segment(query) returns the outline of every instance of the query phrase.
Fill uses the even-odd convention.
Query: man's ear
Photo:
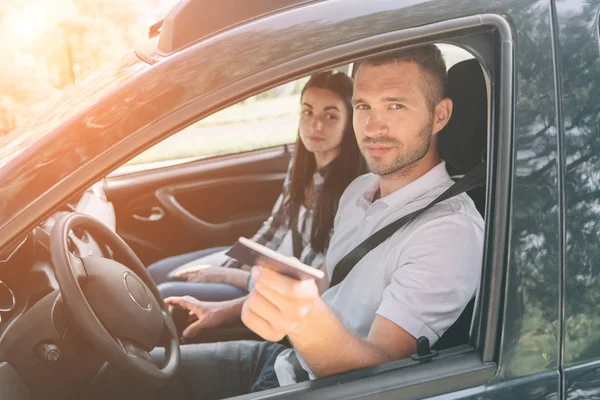
[[[434,112],[434,116],[433,133],[434,135],[438,133],[446,126],[448,122],[451,117],[453,108],[453,101],[449,98],[444,98],[436,105]]]

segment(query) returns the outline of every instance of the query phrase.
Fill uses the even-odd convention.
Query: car
[[[107,360],[127,365],[148,383],[169,378],[178,359],[177,336],[168,337],[169,363],[160,370],[145,359],[160,333],[172,333],[172,320],[162,305],[139,291],[139,278],[148,279],[144,266],[163,257],[202,248],[232,243],[239,236],[252,233],[266,216],[280,189],[292,147],[289,143],[230,154],[184,157],[146,165],[123,165],[207,117],[258,94],[322,70],[347,66],[367,57],[406,46],[431,43],[463,49],[470,56],[449,69],[451,95],[456,104],[442,153],[455,174],[460,175],[484,159],[488,176],[485,190],[470,193],[486,218],[485,245],[481,279],[466,343],[417,357],[239,397],[243,399],[289,399],[495,398],[570,399],[600,398],[600,251],[597,244],[600,232],[600,58],[599,26],[600,0],[529,0],[455,1],[257,0],[252,2],[183,0],[160,22],[150,27],[149,38],[119,61],[78,84],[54,104],[0,139],[0,393],[1,399],[82,398]],[[120,319],[134,316],[134,303],[143,308],[154,305],[152,317],[140,317],[136,332],[119,332]],[[79,256],[91,255],[102,261],[82,267]],[[117,340],[115,332],[141,341]],[[113,260],[124,260],[130,270]]]

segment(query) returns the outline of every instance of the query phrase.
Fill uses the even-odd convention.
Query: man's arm
[[[242,310],[242,320],[249,328],[267,340],[277,341],[288,335],[295,347],[302,355],[315,375],[322,376],[378,364],[407,357],[415,351],[416,341],[413,337],[395,324],[382,317],[377,317],[366,340],[360,339],[346,329],[338,318],[320,298],[316,282],[312,280],[298,281],[267,269],[255,267],[254,271],[256,283],[255,289],[250,295]]]
[[[416,339],[403,329],[394,323],[383,317],[377,315],[367,338],[363,340],[347,330],[331,310],[321,301],[307,317],[307,324],[301,329],[289,335],[291,341],[307,363],[314,374],[318,377],[381,364],[406,358],[416,352]]]
[[[347,330],[337,317],[320,298],[317,284],[312,280],[296,281],[264,268],[253,268],[257,285],[242,309],[242,321],[258,334],[266,339],[277,341],[287,334],[316,376],[321,376],[377,364],[406,357],[415,351],[416,337],[427,336],[432,342],[456,320],[476,290],[481,269],[483,233],[468,217],[444,217],[422,224],[420,228],[412,234],[410,242],[403,243],[402,256],[397,262],[399,266],[391,277],[391,281],[382,294],[383,298],[366,339],[359,338]]]

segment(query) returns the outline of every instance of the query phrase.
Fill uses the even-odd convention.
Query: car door
[[[109,176],[105,182],[105,192],[115,208],[118,234],[126,241],[146,265],[166,257],[211,247],[231,245],[239,236],[252,236],[268,217],[277,197],[280,193],[290,157],[289,149],[286,145],[269,149],[253,151],[243,154],[224,156],[213,159],[195,161],[161,168]]]
[[[560,283],[560,186],[556,176],[561,167],[556,156],[559,148],[556,73],[557,61],[554,56],[553,16],[551,4],[522,0],[495,2],[466,1],[462,2],[413,2],[361,2],[348,0],[318,2],[232,31],[206,44],[199,43],[194,49],[200,57],[208,49],[228,48],[255,33],[260,33],[260,43],[272,43],[260,60],[271,60],[269,50],[294,49],[282,56],[283,62],[265,71],[254,70],[246,83],[258,86],[272,84],[277,78],[286,79],[303,71],[329,67],[396,46],[438,40],[471,48],[489,74],[490,104],[490,170],[484,270],[472,346],[443,351],[430,362],[420,363],[409,359],[329,377],[293,386],[245,396],[249,398],[419,398],[435,396],[457,398],[554,398],[560,393]],[[222,101],[215,91],[213,102]],[[237,81],[230,85],[241,91]],[[295,41],[307,46],[291,46]],[[222,93],[234,91],[225,86]],[[252,65],[249,61],[245,65],[248,71]],[[324,20],[323,15],[336,17]]]
[[[562,110],[564,118],[565,156],[565,172],[564,179],[565,197],[566,245],[565,264],[563,272],[565,277],[564,332],[564,356],[563,363],[565,388],[563,394],[566,399],[600,398],[600,298],[599,294],[600,276],[600,251],[597,244],[600,237],[600,212],[597,205],[600,197],[600,187],[597,176],[600,169],[600,147],[598,139],[600,135],[600,110],[598,103],[600,92],[600,50],[598,20],[600,12],[600,0],[582,1],[556,1],[559,38],[559,51],[562,67]]]
[[[259,87],[268,87],[320,69],[332,67],[399,46],[427,42],[455,43],[472,51],[488,74],[490,119],[488,132],[490,146],[486,241],[482,280],[471,345],[442,351],[432,361],[420,362],[409,359],[328,377],[262,393],[250,394],[244,398],[418,398],[449,395],[453,398],[554,398],[560,393],[560,267],[560,188],[557,176],[560,166],[556,155],[559,148],[556,73],[557,62],[554,56],[553,16],[550,4],[526,0],[483,2],[477,0],[432,2],[424,1],[399,2],[387,1],[365,3],[353,0],[317,2],[236,27],[205,42],[199,41],[185,50],[190,66],[207,71],[206,78],[197,78],[196,86],[209,93],[195,103],[190,102],[187,113],[200,114],[216,104],[223,104],[234,97]],[[208,54],[227,54],[227,64],[215,62]],[[249,38],[253,38],[251,48],[242,46]],[[209,79],[210,74],[218,75],[220,80]],[[166,73],[165,79],[180,79]],[[165,73],[169,64],[168,60],[162,66]],[[151,134],[149,129],[140,136]]]
[[[146,265],[169,256],[212,247],[230,245],[240,236],[251,237],[269,216],[276,199],[281,192],[296,137],[302,81],[294,81],[243,100],[188,127],[150,148],[105,178],[105,192],[115,208],[118,234],[127,242]]]
[[[400,46],[436,42],[452,43],[470,50],[487,72],[490,115],[488,129],[490,147],[486,215],[486,244],[481,285],[471,344],[442,351],[435,357],[424,362],[408,359],[255,394],[246,398],[418,398],[451,394],[451,398],[557,398],[560,388],[561,239],[559,157],[558,115],[552,8],[549,3],[530,0],[492,1],[384,1],[334,0],[316,2],[262,18],[190,44],[185,50],[153,65],[130,81],[120,94],[103,103],[106,109],[124,111],[111,113],[111,124],[93,124],[94,130],[116,134],[111,153],[89,160],[89,172],[68,175],[55,186],[62,188],[96,180],[100,173],[122,162],[123,154],[130,155],[218,108],[245,98],[251,92],[285,82],[320,69],[333,67]],[[73,135],[88,133],[92,126],[87,119]],[[128,120],[121,117],[131,109]]]

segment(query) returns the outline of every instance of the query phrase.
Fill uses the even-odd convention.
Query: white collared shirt
[[[436,205],[399,230],[358,262],[342,283],[326,291],[322,297],[348,330],[365,339],[377,314],[393,322],[416,338],[426,335],[432,346],[456,320],[475,293],[480,279],[484,234],[484,222],[468,195],[463,193]],[[348,187],[341,198],[334,224],[334,231],[326,258],[327,273],[331,279],[335,266],[345,255],[378,230],[412,212],[425,207],[454,183],[446,171],[444,161],[421,177],[402,188],[373,202],[373,198],[379,187],[379,176],[372,174],[360,176]],[[292,349],[281,352],[275,363],[275,369],[280,385],[295,383],[295,377],[287,359]],[[313,375],[299,354],[299,361],[313,380]]]

